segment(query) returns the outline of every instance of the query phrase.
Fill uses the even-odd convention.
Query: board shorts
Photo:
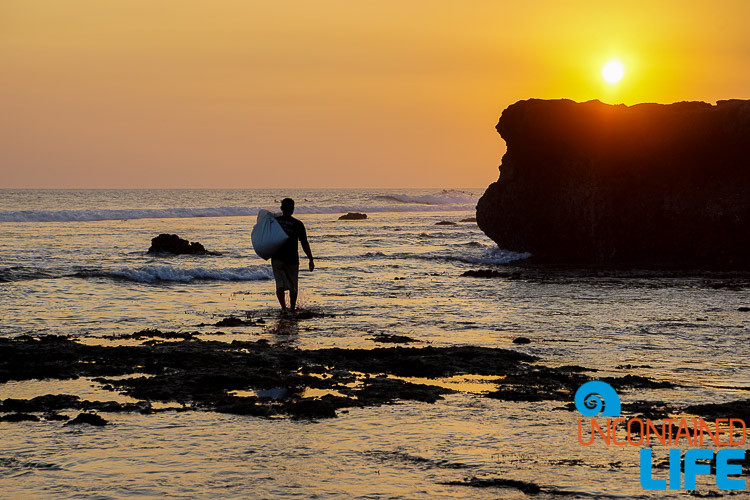
[[[298,290],[299,263],[288,263],[278,260],[272,259],[272,268],[276,284],[277,290],[282,289],[289,290],[295,292]]]

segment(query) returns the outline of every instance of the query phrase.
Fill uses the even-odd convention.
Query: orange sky
[[[1,0],[0,11],[0,187],[482,187],[495,180],[504,145],[493,128],[503,108],[520,99],[534,97],[633,103],[750,98],[750,2],[744,1],[567,1],[493,1],[383,0],[379,1],[127,0]],[[625,63],[626,77],[616,86],[605,85],[599,73],[603,64],[613,56]]]

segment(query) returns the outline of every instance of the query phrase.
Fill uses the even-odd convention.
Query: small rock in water
[[[474,487],[475,488],[511,488],[519,490],[528,495],[536,495],[542,491],[541,487],[533,483],[517,480],[498,478],[481,478],[474,477],[461,481],[452,481],[441,483],[440,484]]]
[[[737,310],[741,312],[750,312],[750,307],[746,306],[741,306],[740,308],[739,306]]]
[[[339,216],[339,220],[360,220],[367,219],[367,215],[364,213],[350,213],[352,212]]]
[[[233,316],[225,318],[214,324],[214,326],[221,327],[232,327],[250,325],[254,325],[254,322],[251,320],[243,320]]]
[[[457,225],[457,223],[456,222],[448,221],[441,221],[434,224],[437,225]]]
[[[217,253],[207,251],[201,243],[197,242],[191,242],[181,238],[175,234],[161,234],[151,240],[151,246],[147,253],[168,253],[178,255],[184,254],[203,255],[220,255]]]
[[[477,221],[476,217],[470,217],[468,218],[466,218],[459,221],[461,222],[477,222]]]
[[[470,270],[461,274],[461,277],[497,278],[502,278],[516,280],[524,279],[525,275],[520,271],[501,271],[490,269],[479,269],[475,270]]]
[[[108,422],[100,416],[96,414],[90,413],[80,413],[79,415],[65,424],[63,425],[70,425],[87,424],[95,426],[105,426]]]
[[[531,340],[529,338],[525,337],[518,337],[512,340],[512,342],[515,344],[530,344],[531,342]]]
[[[418,340],[407,336],[392,334],[381,333],[376,335],[372,338],[367,339],[381,343],[402,343],[421,342]]]

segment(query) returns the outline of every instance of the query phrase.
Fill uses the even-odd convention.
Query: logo
[[[718,488],[728,490],[745,489],[745,480],[729,477],[742,474],[742,464],[730,462],[745,459],[745,450],[729,447],[744,445],[746,438],[746,426],[744,420],[735,418],[718,418],[713,421],[707,421],[702,418],[667,418],[655,422],[648,418],[621,418],[621,404],[619,396],[612,386],[602,381],[589,381],[581,386],[576,392],[574,399],[576,410],[585,417],[591,417],[587,426],[584,419],[578,418],[578,442],[584,446],[589,446],[598,441],[608,446],[640,446],[640,484],[646,490],[695,490],[697,475],[712,475],[711,466],[707,461],[715,462],[715,483]],[[658,445],[668,447],[668,478],[655,478],[652,473],[652,451]],[[723,448],[715,453],[713,449],[699,448],[705,445]],[[683,460],[682,444],[693,446],[684,452]],[[584,427],[588,427],[588,437],[584,439]]]
[[[621,412],[621,405],[619,397],[615,390],[611,386],[605,382],[599,381],[589,381],[581,386],[577,391],[575,395],[575,407],[583,416],[592,417],[599,415],[606,417],[619,417]]]

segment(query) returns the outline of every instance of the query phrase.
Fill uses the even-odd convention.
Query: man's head
[[[283,214],[289,216],[293,214],[295,205],[294,200],[290,198],[284,198],[281,202],[281,209]]]

